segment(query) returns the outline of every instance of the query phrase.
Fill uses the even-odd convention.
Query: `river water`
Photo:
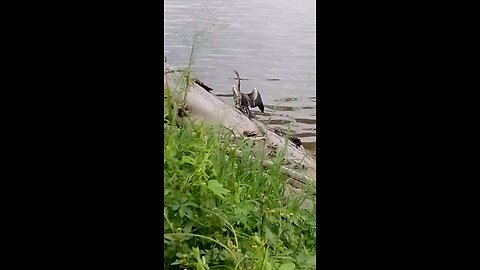
[[[225,102],[233,105],[232,85],[236,83],[234,69],[238,71],[242,79],[241,85],[242,91],[248,93],[255,87],[261,93],[265,108],[265,114],[260,113],[258,108],[251,109],[259,119],[270,126],[285,128],[290,122],[294,132],[302,141],[305,148],[315,156],[316,138],[316,22],[315,0],[299,0],[295,1],[279,0],[256,1],[252,0],[201,0],[197,1],[187,0],[164,0],[164,54],[169,64],[175,66],[186,66],[191,56],[192,44],[195,44],[193,52],[192,63],[194,72],[204,83],[213,88],[213,93]]]

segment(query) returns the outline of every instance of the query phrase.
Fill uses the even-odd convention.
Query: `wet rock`
[[[295,144],[297,146],[295,147],[299,147],[303,144],[302,143],[299,137],[292,134],[290,134],[290,136],[289,140]],[[275,127],[273,131],[278,135],[284,137],[286,137],[286,131],[285,131],[278,127]]]

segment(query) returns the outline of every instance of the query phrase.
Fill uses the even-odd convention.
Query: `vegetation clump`
[[[283,194],[286,177],[280,173],[280,167],[283,156],[281,152],[275,157],[273,166],[267,169],[262,166],[262,157],[251,151],[251,142],[247,140],[237,142],[233,147],[231,134],[225,129],[192,124],[184,116],[180,124],[178,113],[181,106],[172,102],[167,84],[164,89],[166,106],[164,118],[164,269],[315,269],[316,247],[315,197],[312,190],[287,197]],[[314,202],[314,209],[307,210],[299,207],[306,198]]]

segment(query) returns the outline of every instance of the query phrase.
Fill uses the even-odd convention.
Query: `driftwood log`
[[[253,140],[255,146],[274,153],[282,150],[286,144],[286,150],[282,168],[282,173],[290,177],[286,184],[291,186],[286,188],[291,192],[297,190],[306,184],[311,184],[315,185],[316,177],[316,161],[306,153],[302,147],[297,147],[294,143],[275,133],[273,129],[269,128],[259,121],[254,119],[250,119],[243,114],[232,105],[226,104],[213,94],[208,92],[193,81],[186,84],[185,74],[182,74],[178,69],[170,67],[167,63],[164,63],[164,83],[168,85],[173,100],[184,105],[189,114],[189,118],[194,121],[200,121],[206,124],[217,125],[221,125],[233,132],[237,138],[248,138]],[[271,165],[271,161],[265,159],[262,164],[267,167]]]

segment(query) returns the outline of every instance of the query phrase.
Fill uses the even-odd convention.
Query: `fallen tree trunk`
[[[271,153],[276,153],[284,149],[286,144],[286,150],[282,168],[282,172],[290,177],[292,181],[297,181],[294,185],[299,186],[306,184],[315,184],[316,178],[316,162],[303,149],[298,147],[290,141],[278,135],[271,129],[266,126],[258,120],[250,119],[243,114],[233,106],[227,104],[192,81],[187,83],[184,75],[164,62],[164,82],[168,87],[173,100],[178,103],[184,104],[185,108],[189,113],[189,118],[194,121],[200,121],[208,124],[217,125],[221,125],[232,131],[237,138],[242,138],[249,137],[254,141],[255,147],[266,149]],[[272,165],[270,161],[265,160],[264,166]]]

